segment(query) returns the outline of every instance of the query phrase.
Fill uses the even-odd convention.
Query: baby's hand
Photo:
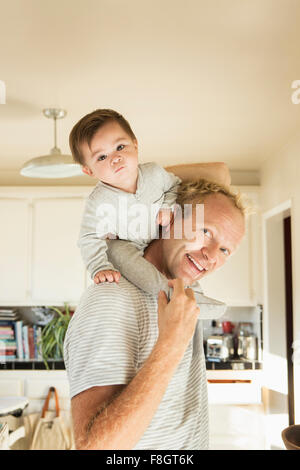
[[[118,283],[121,276],[120,272],[112,270],[104,270],[96,273],[94,277],[94,281],[96,284],[108,281],[109,282],[116,282]]]
[[[171,222],[173,221],[174,215],[171,209],[160,209],[157,215],[156,222],[157,225],[165,226],[170,225]]]

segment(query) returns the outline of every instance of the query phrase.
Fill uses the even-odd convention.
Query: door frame
[[[291,218],[291,222],[293,222],[293,211],[292,200],[290,199],[282,203],[267,211],[262,214],[262,243],[263,251],[262,255],[263,259],[263,290],[264,312],[264,321],[267,326],[270,320],[269,304],[268,293],[268,286],[269,282],[268,275],[268,270],[267,243],[267,224],[268,220],[277,215],[282,215],[282,229],[284,226],[284,220],[285,216],[290,215]],[[269,338],[268,329],[264,327],[264,348],[263,348],[266,352],[269,351]],[[288,397],[288,407],[290,410],[289,395]],[[291,232],[291,242],[293,247],[292,234]],[[286,358],[288,363],[288,355]],[[292,226],[291,231],[292,233]],[[294,324],[294,317],[293,322]]]
[[[290,199],[277,206],[263,213],[262,214],[262,246],[263,268],[263,290],[264,312],[264,320],[268,324],[270,318],[269,313],[268,290],[268,280],[267,257],[267,223],[268,219],[285,212],[289,210],[293,221],[292,208],[292,202]],[[269,347],[269,339],[268,335],[264,335],[264,345],[267,346],[267,350]]]

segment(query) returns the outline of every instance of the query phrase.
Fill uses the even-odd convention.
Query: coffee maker
[[[217,362],[226,361],[230,359],[234,356],[234,336],[229,333],[224,333],[224,328],[220,330],[216,327],[216,323],[217,322],[213,321],[211,335],[207,337],[206,346],[206,359],[211,362]]]

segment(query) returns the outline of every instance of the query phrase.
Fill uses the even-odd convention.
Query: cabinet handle
[[[227,383],[250,383],[253,381],[249,380],[223,380],[215,379],[217,380],[211,379],[207,379],[208,383],[218,383],[222,384]]]

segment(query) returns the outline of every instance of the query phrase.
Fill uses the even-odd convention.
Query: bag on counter
[[[24,417],[26,434],[32,436],[30,446],[30,450],[68,450],[74,447],[73,445],[71,433],[60,414],[58,395],[56,390],[54,387],[50,387],[49,391],[44,404],[41,416],[37,419],[35,414]],[[52,392],[54,392],[55,400],[55,408],[56,412],[54,416],[49,415],[48,410],[50,398]]]
[[[43,408],[42,414],[37,412],[27,414],[23,413],[19,418],[11,415],[0,417],[0,423],[7,423],[10,431],[15,431],[24,426],[24,432],[25,436],[21,438],[10,447],[13,450],[48,449],[50,444],[52,450],[64,450],[75,449],[74,436],[73,437],[72,421],[70,411],[64,410],[60,410],[58,400],[57,392],[54,390],[54,397],[57,396],[55,411],[48,410],[51,392],[50,389]],[[44,424],[48,421],[49,429],[44,433],[42,423]],[[44,444],[44,438],[47,434],[47,442]],[[54,427],[50,426],[50,422],[55,423]],[[33,440],[35,437],[35,443]]]

